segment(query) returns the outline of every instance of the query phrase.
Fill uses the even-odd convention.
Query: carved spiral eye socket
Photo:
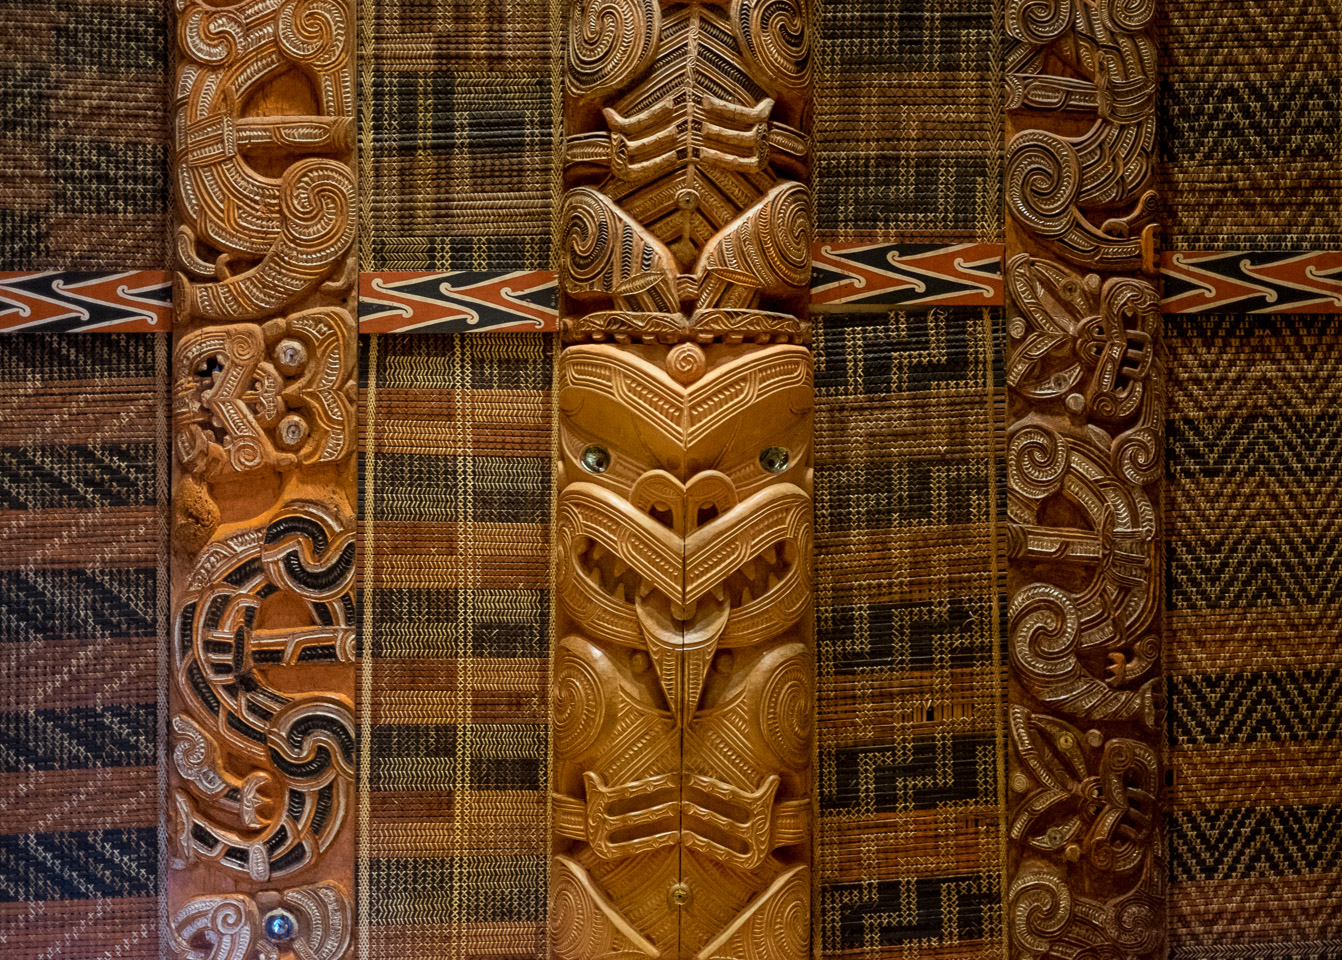
[[[606,472],[610,466],[611,458],[609,451],[600,445],[590,445],[585,448],[580,456],[580,464],[587,472],[598,475]]]
[[[787,469],[790,459],[787,449],[775,446],[764,449],[760,454],[759,461],[764,470],[772,474],[781,474]]]

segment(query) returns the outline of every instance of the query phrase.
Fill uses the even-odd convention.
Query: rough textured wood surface
[[[1164,389],[1156,267],[1153,179],[1156,77],[1153,0],[1008,0],[1007,30],[1018,42],[1009,59],[1006,172],[1007,252],[1009,707],[1007,924],[1012,958],[1165,956],[1165,852],[1161,821],[1163,697],[1161,666],[1161,527],[1158,494],[1162,471]]]
[[[216,960],[336,959],[348,955],[353,931],[355,618],[353,605],[357,346],[351,299],[357,269],[351,249],[355,230],[353,16],[348,0],[253,0],[224,7],[199,0],[178,0],[174,172],[178,268],[174,289],[172,615],[169,704],[169,828],[166,885],[169,949],[178,956]]]
[[[558,619],[553,668],[551,950],[561,960],[609,957],[799,960],[811,952],[813,641],[810,562],[813,374],[805,311],[809,276],[809,11],[800,0],[664,3],[653,0],[577,0],[568,8],[565,191],[559,222],[562,350],[556,387],[560,421],[556,530]]]

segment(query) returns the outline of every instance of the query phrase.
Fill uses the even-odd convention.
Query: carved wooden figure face
[[[573,345],[562,355],[557,399],[561,413],[560,499],[555,523],[562,638],[555,658],[556,860],[551,918],[556,947],[561,957],[591,957],[591,945],[629,925],[643,938],[630,940],[646,956],[698,956],[721,938],[743,937],[759,923],[783,923],[769,940],[788,958],[787,942],[807,943],[810,887],[806,878],[812,713],[810,620],[811,353],[801,346]]]

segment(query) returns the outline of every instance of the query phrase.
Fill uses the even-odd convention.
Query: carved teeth
[[[640,579],[640,580],[637,590],[637,595],[640,599],[644,598],[650,594],[653,588],[652,583],[646,579]]]
[[[725,601],[725,589],[722,583],[720,583],[711,588],[711,592],[715,599],[721,602]]]
[[[743,585],[741,593],[741,601],[742,605],[748,604],[754,599],[749,587]]]
[[[595,562],[600,560],[607,552],[604,546],[597,541],[593,541],[593,543],[590,554],[591,561]]]
[[[628,564],[620,558],[617,557],[614,562],[613,567],[613,573],[615,577],[619,577],[629,569]]]
[[[620,602],[626,602],[626,591],[624,582],[619,582],[616,585],[613,595],[616,600]]]
[[[763,551],[761,555],[768,565],[772,566],[777,564],[777,549],[776,545],[771,545]]]
[[[779,585],[779,579],[772,571],[767,578],[767,586],[769,590]]]

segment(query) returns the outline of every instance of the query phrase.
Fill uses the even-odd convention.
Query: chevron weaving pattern
[[[1167,429],[1169,807],[1171,960],[1332,957],[1342,954],[1342,675],[1342,516],[1336,508],[1342,489],[1342,319],[1299,315],[1267,317],[1170,315],[1166,319],[1171,383]]]

